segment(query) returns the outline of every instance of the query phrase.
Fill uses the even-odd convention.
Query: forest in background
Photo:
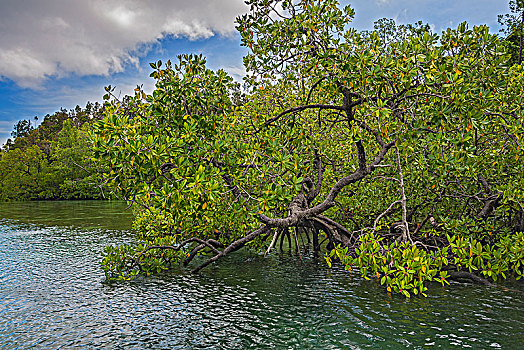
[[[21,120],[15,125],[11,134],[12,138],[3,145],[0,158],[0,200],[6,201],[19,200],[49,200],[72,199],[100,199],[102,195],[98,183],[99,171],[97,163],[92,158],[92,152],[87,135],[93,121],[99,118],[102,106],[98,103],[89,103],[83,108],[79,106],[70,110],[62,109],[52,114],[45,115],[37,128],[38,116],[33,119]]]

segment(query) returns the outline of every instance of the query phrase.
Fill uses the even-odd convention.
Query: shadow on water
[[[117,217],[124,221],[124,203],[85,202],[85,208],[78,202],[47,202],[18,207],[13,212],[1,207],[0,214],[4,219],[0,224],[0,349],[114,348],[119,349],[218,349],[266,348],[321,349],[395,348],[521,348],[524,325],[524,295],[496,287],[479,287],[457,283],[445,288],[432,285],[427,298],[406,298],[388,295],[374,280],[367,281],[340,268],[328,269],[322,261],[307,256],[303,263],[296,256],[275,253],[266,258],[245,252],[237,252],[198,275],[192,275],[180,268],[159,276],[144,278],[128,283],[106,283],[98,264],[103,246],[131,240],[128,230],[130,220],[118,229]]]

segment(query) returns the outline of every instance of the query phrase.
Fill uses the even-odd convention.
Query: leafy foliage
[[[428,281],[436,281],[443,284],[449,284],[447,280],[456,268],[478,273],[484,277],[496,281],[500,276],[506,279],[506,273],[514,274],[518,280],[524,275],[522,264],[524,260],[524,233],[520,232],[515,235],[508,235],[500,239],[495,245],[483,244],[474,238],[461,236],[447,236],[448,244],[442,248],[438,247],[429,251],[421,247],[404,242],[400,243],[396,241],[385,244],[384,237],[371,233],[360,236],[360,246],[355,249],[355,255],[349,254],[348,247],[343,248],[339,245],[326,256],[327,263],[331,266],[333,257],[337,258],[345,265],[347,270],[351,270],[351,266],[358,266],[363,277],[376,276],[389,292],[393,291],[410,297],[410,293],[426,295]]]
[[[464,276],[476,281],[522,274],[524,214],[522,189],[524,185],[522,109],[524,74],[523,66],[510,67],[505,45],[484,26],[469,28],[465,22],[438,35],[422,24],[398,27],[393,21],[380,21],[372,32],[359,32],[348,27],[355,12],[348,6],[341,8],[336,0],[270,1],[250,0],[250,12],[237,19],[243,45],[251,50],[245,58],[247,92],[238,105],[238,87],[223,71],[210,71],[201,56],[183,56],[173,65],[151,64],[157,88],[148,96],[138,86],[135,95],[117,100],[108,87],[107,102],[103,119],[96,123],[92,136],[97,157],[111,165],[107,184],[135,206],[140,242],[129,247],[108,247],[102,263],[108,278],[129,279],[140,273],[155,273],[182,259],[186,265],[199,253],[208,257],[195,271],[246,245],[267,252],[286,239],[299,247],[299,236],[312,242],[314,252],[321,249],[322,238],[327,238],[328,262],[335,256],[349,267],[358,266],[364,275],[375,274],[388,289],[407,295],[427,292],[426,282]]]

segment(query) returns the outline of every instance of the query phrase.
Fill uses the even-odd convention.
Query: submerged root
[[[490,286],[494,285],[487,280],[481,277],[469,272],[465,271],[453,271],[449,273],[449,279],[454,280],[460,282],[471,282],[477,284],[489,286]]]

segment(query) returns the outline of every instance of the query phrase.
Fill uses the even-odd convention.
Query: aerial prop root
[[[177,245],[154,245],[146,247],[142,252],[135,257],[130,267],[142,270],[141,261],[149,251],[157,249],[160,250],[167,250],[180,251],[190,243],[198,243],[187,255],[182,264],[186,267],[202,249],[208,248],[215,254],[203,263],[196,267],[191,272],[196,273],[205,267],[230,253],[238,250],[243,247],[249,242],[261,235],[267,234],[271,234],[271,230],[276,229],[270,225],[264,224],[257,229],[225,247],[221,242],[212,239],[205,240],[195,237],[190,238],[181,242]],[[302,227],[308,235],[314,229],[312,233],[318,235],[318,229],[325,231],[330,241],[334,245],[340,243],[348,246],[353,239],[350,232],[337,222],[329,218],[319,214],[318,216],[297,224],[284,227],[277,227],[274,234],[271,242],[265,254],[267,255],[280,237],[282,246],[282,240],[287,236],[291,247],[291,240],[294,238],[297,250],[299,246],[296,233],[292,239],[289,230],[292,227]],[[313,250],[319,250],[318,242]]]
[[[243,237],[235,241],[221,251],[215,253],[217,254],[215,255],[191,271],[193,273],[197,273],[203,268],[230,253],[238,250],[243,247],[247,243],[253,240],[257,237],[264,234],[268,233],[272,227],[266,225],[262,225],[257,229]]]
[[[179,243],[179,244],[175,246],[171,245],[154,245],[146,247],[140,254],[138,254],[132,263],[131,268],[138,267],[141,271],[142,269],[140,261],[144,257],[146,253],[154,249],[179,251],[183,248],[189,244],[195,242],[200,244],[193,249],[186,260],[185,266],[193,258],[196,253],[202,249],[206,248],[210,248],[215,254],[219,254],[221,252],[216,248],[221,248],[225,246],[221,243],[213,239],[204,240],[196,237],[192,237]]]
[[[284,236],[287,236],[289,241],[291,241],[289,230],[292,227],[303,227],[307,233],[309,228],[314,227],[316,222],[320,222],[323,223],[319,227],[326,232],[331,241],[335,244],[340,243],[348,245],[353,238],[350,232],[341,225],[333,220],[322,215],[319,215],[316,221],[312,219],[300,224],[285,226],[287,227],[277,227],[270,244],[265,254],[267,255],[280,237],[282,242]],[[196,273],[205,267],[230,253],[238,250],[257,237],[266,234],[270,234],[272,229],[276,229],[270,225],[264,224],[257,229],[243,237],[233,242],[222,250],[220,251],[212,249],[215,255],[207,260],[203,263],[192,270],[192,273]],[[199,245],[194,250],[195,254],[204,243],[202,240],[198,240]],[[296,246],[298,247],[297,235],[294,238]]]

